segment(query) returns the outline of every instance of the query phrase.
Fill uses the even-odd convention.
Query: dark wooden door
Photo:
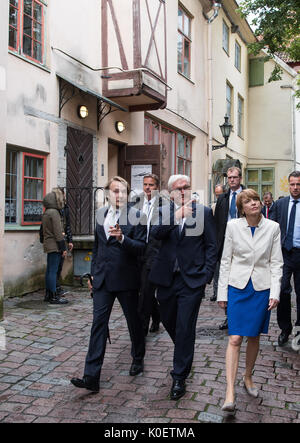
[[[70,211],[71,225],[73,234],[82,235],[92,234],[93,225],[93,136],[83,131],[68,127],[67,134],[67,200]]]
[[[133,185],[132,180],[132,167],[135,165],[147,165],[152,166],[152,173],[157,175],[161,180],[161,145],[134,145],[128,146],[128,145],[119,151],[119,174],[126,179],[131,186]]]

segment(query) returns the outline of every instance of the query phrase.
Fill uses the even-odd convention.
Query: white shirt
[[[151,221],[154,205],[154,203],[156,199],[156,197],[155,197],[150,200],[146,199],[148,198],[146,196],[144,199],[143,209],[143,213],[147,216],[147,244],[148,242],[149,235],[150,229]]]
[[[120,211],[110,206],[105,219],[104,222],[104,228],[107,239],[110,237],[109,230],[112,226],[115,226],[119,219],[120,215]]]

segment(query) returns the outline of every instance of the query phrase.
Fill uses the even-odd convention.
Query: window
[[[177,133],[177,139],[176,162],[176,173],[179,174],[183,174],[188,176],[191,177],[191,139],[183,134]]]
[[[46,157],[12,150],[8,150],[6,158],[6,182],[5,205],[5,223],[10,224],[33,225],[40,224],[43,212],[43,206],[42,202],[45,195],[45,175]]]
[[[191,18],[183,9],[179,7],[178,12],[178,41],[177,45],[178,59],[178,72],[184,75],[189,78],[191,73]]]
[[[192,139],[188,136],[162,125],[159,123],[147,117],[145,119],[145,144],[153,145],[156,144],[161,144],[163,149],[162,169],[165,169],[165,175],[180,174],[191,176],[192,162]]]
[[[44,10],[45,6],[42,1],[34,0],[10,0],[9,11],[9,48],[14,51],[15,51],[38,63],[43,63],[44,51]]]
[[[274,168],[248,168],[246,171],[246,187],[253,189],[258,192],[261,198],[265,192],[270,192],[274,194]]]
[[[261,59],[251,59],[249,63],[249,86],[251,87],[264,85],[264,59],[259,58]]]
[[[226,113],[229,118],[229,123],[230,121],[232,125],[233,123],[232,118],[233,114],[232,110],[233,106],[233,89],[231,85],[227,82],[226,85]]]
[[[243,98],[239,95],[238,96],[238,110],[237,127],[238,125],[237,132],[239,137],[243,138],[244,134],[243,132],[244,120],[244,102]]]
[[[240,72],[241,70],[241,47],[237,41],[235,43],[235,66]]]
[[[223,20],[223,39],[222,46],[226,53],[229,55],[229,28],[225,22]]]

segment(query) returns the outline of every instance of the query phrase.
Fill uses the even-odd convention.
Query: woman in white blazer
[[[269,324],[271,310],[276,307],[279,301],[283,262],[280,237],[280,228],[277,223],[265,218],[261,213],[262,204],[259,195],[253,189],[245,189],[237,196],[237,207],[243,217],[231,220],[227,225],[223,253],[221,261],[217,300],[219,305],[223,308],[227,307],[229,340],[226,355],[226,377],[227,381],[226,398],[222,410],[233,413],[236,407],[234,387],[238,368],[240,348],[244,336],[248,337],[246,353],[246,368],[244,378],[244,387],[250,396],[258,397],[258,390],[252,382],[252,373],[259,349],[259,337],[261,333],[267,333]]]

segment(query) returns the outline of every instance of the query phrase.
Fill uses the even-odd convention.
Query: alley
[[[269,335],[262,336],[260,353],[255,367],[254,380],[260,388],[258,399],[249,398],[242,386],[242,371],[245,359],[245,343],[242,347],[240,370],[238,376],[237,399],[237,413],[231,420],[221,412],[225,390],[225,352],[227,340],[226,332],[219,331],[218,326],[223,319],[223,313],[216,303],[210,301],[212,287],[207,287],[206,297],[201,306],[198,320],[195,356],[192,372],[187,382],[187,394],[177,402],[168,399],[171,383],[169,372],[172,366],[173,346],[162,325],[158,334],[148,334],[144,374],[134,377],[127,375],[131,362],[130,351],[130,342],[125,321],[118,303],[115,303],[110,322],[111,345],[108,342],[101,378],[99,395],[76,389],[70,383],[71,377],[82,375],[92,316],[92,302],[87,291],[79,288],[67,295],[71,303],[65,306],[44,304],[42,291],[19,298],[5,299],[5,319],[0,325],[6,331],[6,350],[0,352],[0,422],[21,422],[126,423],[161,423],[165,424],[184,423],[223,423],[229,420],[234,423],[300,423],[300,354],[291,348],[291,342],[280,349],[277,345],[278,329],[276,319],[276,313],[272,312]]]

